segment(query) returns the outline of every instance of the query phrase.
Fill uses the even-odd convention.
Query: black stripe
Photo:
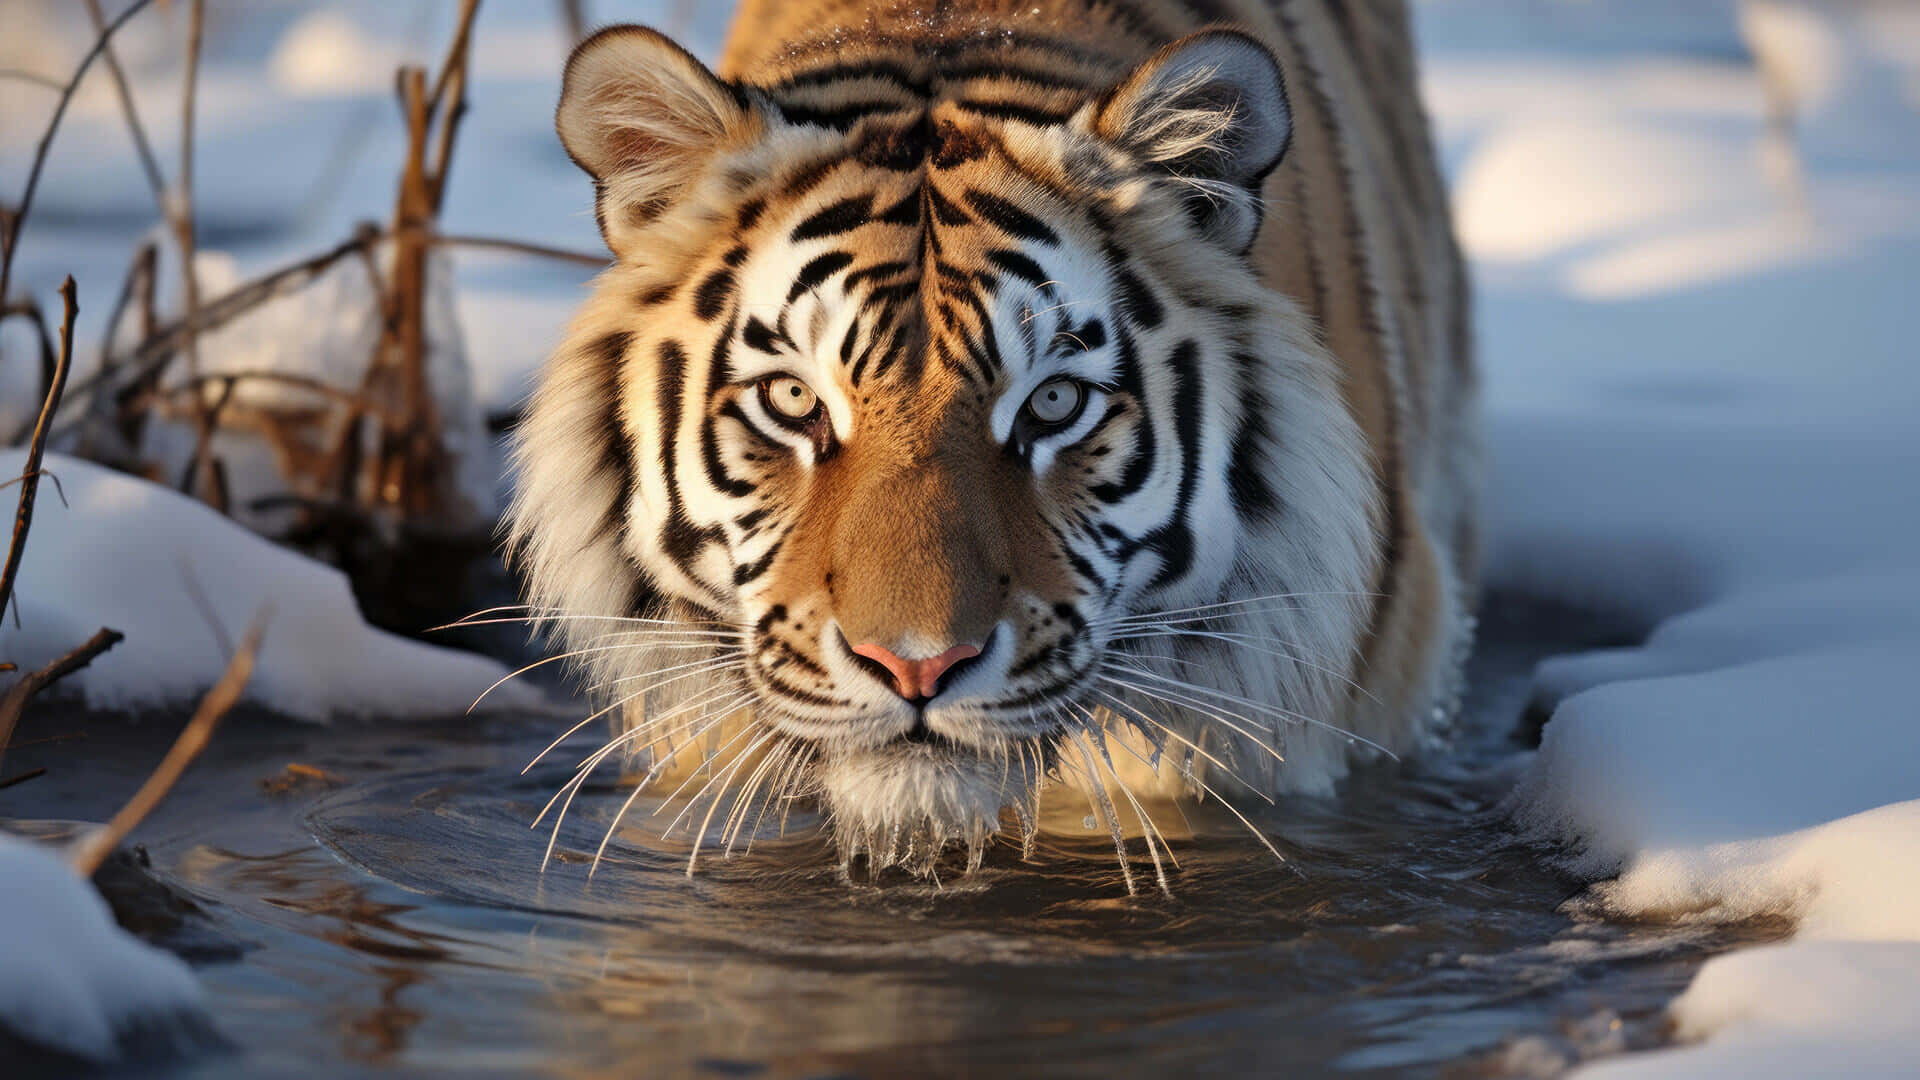
[[[658,362],[658,393],[661,416],[661,466],[668,497],[668,510],[662,532],[662,546],[666,555],[692,580],[692,563],[708,537],[691,523],[686,514],[677,472],[677,437],[683,416],[687,357],[678,342],[667,340],[660,344]]]
[[[1239,406],[1243,411],[1231,446],[1228,482],[1230,497],[1238,516],[1244,520],[1272,519],[1279,511],[1279,500],[1265,471],[1271,464],[1265,452],[1272,438],[1268,415],[1271,405],[1256,378],[1262,364],[1254,356],[1238,356],[1235,363],[1249,376],[1241,392]]]
[[[780,104],[780,113],[793,124],[813,126],[839,131],[847,131],[862,120],[873,116],[906,111],[912,107],[911,103],[885,100],[870,100],[829,108],[820,108],[791,104]]]
[[[704,321],[713,321],[721,314],[732,294],[735,279],[732,269],[724,267],[715,271],[704,279],[696,291],[694,310],[696,315]]]
[[[1138,445],[1128,459],[1118,483],[1104,483],[1090,488],[1090,494],[1108,504],[1118,503],[1136,492],[1146,483],[1154,466],[1157,449],[1154,428],[1148,413],[1137,350],[1131,335],[1123,331],[1118,334],[1118,369],[1116,383],[1119,390],[1130,395],[1141,417],[1136,427],[1138,433]]]
[[[965,194],[966,201],[987,221],[1006,232],[1033,241],[1055,246],[1059,243],[1059,236],[1046,224],[1009,201],[971,187]]]
[[[927,199],[931,204],[935,220],[941,224],[955,226],[970,224],[974,219],[960,207],[946,198],[934,184],[926,184]]]
[[[1056,109],[1010,101],[993,101],[961,100],[954,103],[958,108],[979,115],[996,119],[1017,121],[1038,126],[1045,126],[1061,124],[1073,115],[1073,109]]]
[[[835,63],[787,75],[767,89],[776,92],[782,89],[825,85],[838,82],[865,79],[884,79],[923,96],[931,92],[931,84],[914,71],[904,65],[881,60],[864,60],[850,63]]]
[[[1147,285],[1126,266],[1126,256],[1117,248],[1109,246],[1106,254],[1115,287],[1119,294],[1119,304],[1122,315],[1144,330],[1158,327],[1164,319],[1164,309]]]
[[[920,223],[922,198],[917,190],[880,213],[875,220],[885,224],[907,226],[915,226]]]
[[[1050,280],[1038,263],[1023,253],[1013,249],[993,249],[986,253],[987,261],[1003,272],[1020,278],[1037,289],[1046,287]]]
[[[868,364],[878,349],[891,344],[892,336],[886,336],[898,314],[898,305],[890,304],[880,306],[868,331],[866,347],[850,371],[850,380],[855,387],[860,384]],[[882,373],[886,364],[875,370],[876,375]]]
[[[588,544],[595,544],[611,536],[616,538],[616,546],[624,547],[627,508],[631,505],[637,482],[633,441],[621,407],[626,373],[626,354],[633,337],[632,332],[620,331],[606,335],[589,345],[585,353],[599,375],[599,395],[604,404],[604,419],[597,429],[601,442],[598,469],[612,476],[618,494],[594,530]]]
[[[785,340],[784,336],[768,326],[757,316],[750,316],[745,323],[742,334],[743,342],[752,349],[770,355],[778,355],[781,342]]]
[[[766,573],[779,553],[784,542],[784,537],[771,543],[762,557],[750,564],[737,565],[734,571],[733,580],[735,587],[741,587],[749,584]]]
[[[838,201],[815,213],[796,226],[790,235],[790,242],[797,243],[844,233],[867,223],[873,196],[868,193]]]
[[[843,291],[851,292],[867,281],[887,278],[910,269],[912,264],[902,261],[891,261],[873,264],[848,273],[842,284]]]
[[[1192,564],[1194,541],[1189,518],[1198,481],[1201,449],[1203,401],[1202,373],[1198,368],[1198,347],[1192,340],[1184,340],[1176,347],[1168,362],[1168,370],[1175,383],[1173,404],[1176,436],[1181,454],[1181,472],[1175,506],[1168,522],[1141,538],[1140,547],[1159,553],[1161,565],[1149,587],[1156,588],[1171,582],[1186,573]]]
[[[833,275],[851,264],[855,256],[843,251],[834,251],[817,256],[802,267],[788,293],[786,303],[791,304],[802,295],[815,289]]]
[[[727,470],[718,448],[717,431],[718,416],[708,416],[701,425],[701,448],[703,464],[709,483],[718,491],[732,498],[742,498],[753,494],[757,489],[753,483],[733,477]],[[737,421],[744,421],[745,417],[735,410],[732,415]],[[722,416],[728,415],[723,409]],[[710,384],[709,395],[713,391]]]

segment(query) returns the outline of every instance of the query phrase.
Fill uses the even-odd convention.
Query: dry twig
[[[49,150],[68,106],[86,72],[106,48],[114,34],[136,14],[147,6],[152,0],[134,0],[98,37],[65,86],[47,127],[38,143],[21,199],[12,211],[0,219],[0,301],[6,298],[11,283],[12,269],[21,230],[30,211]]]
[[[45,319],[45,314],[37,300],[30,297],[0,306],[0,322],[13,318],[29,322],[36,331],[40,343],[41,363],[40,396],[44,399],[51,385],[56,364],[56,352]]]
[[[127,78],[112,47],[108,44],[102,48],[102,57],[112,78],[137,153],[150,186],[163,214],[167,213],[165,183],[143,125],[140,120]],[[105,34],[108,25],[98,0],[84,0],[96,33]]]
[[[4,567],[0,569],[0,612],[4,612],[11,597],[31,522],[48,432],[62,394],[71,362],[74,325],[78,310],[75,283],[70,275],[60,288],[64,306],[60,351],[25,460],[13,532]]]
[[[196,378],[200,373],[197,335],[190,325],[201,303],[195,262],[197,249],[193,192],[194,170],[194,137],[198,77],[204,34],[205,0],[191,0],[185,76],[183,81],[180,156],[177,182],[166,201],[169,221],[173,231],[181,262],[184,304],[188,327],[183,344],[189,378]],[[210,455],[213,432],[224,397],[215,405],[196,398],[196,441],[193,459],[181,489],[204,499],[225,514],[224,484],[219,482]]]
[[[264,616],[256,619],[218,681],[202,699],[196,711],[154,772],[128,802],[100,829],[77,841],[69,856],[69,864],[83,877],[91,877],[114,848],[162,801],[187,768],[204,749],[220,720],[238,701],[252,673],[265,621]]]
[[[102,628],[80,646],[44,667],[23,676],[0,697],[0,755],[4,751],[27,703],[43,689],[62,678],[85,667],[94,659],[124,639],[124,635],[112,629]]]

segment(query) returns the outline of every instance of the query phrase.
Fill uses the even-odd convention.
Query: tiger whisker
[[[531,604],[500,605],[479,610],[452,622],[430,629],[441,630],[468,625],[480,625],[481,618],[507,612],[521,612],[530,613],[516,619],[500,619],[494,621],[505,622],[552,621],[609,621],[666,626],[712,627],[718,629],[734,629],[719,621],[640,617],[569,612],[558,608],[542,608]]]
[[[727,772],[721,786],[711,797],[706,814],[693,838],[693,847],[690,853],[686,873],[688,877],[692,877],[696,868],[698,857],[702,849],[708,828],[714,815],[736,776],[751,755],[770,740],[779,737],[777,732],[771,730],[739,753],[732,766]],[[701,793],[696,793],[693,801],[689,803],[689,808],[698,802]],[[711,779],[702,792],[712,785]]]
[[[618,826],[639,795],[647,788],[644,780],[641,784],[637,784],[616,813],[597,848],[587,876],[591,879],[595,874],[613,834],[617,831]],[[669,755],[669,760],[677,756],[678,750]],[[690,738],[685,745],[691,746],[694,740]],[[654,770],[649,770],[650,778]]]
[[[1178,608],[1133,613],[1114,619],[1101,620],[1109,623],[1161,618],[1165,616],[1186,614],[1205,611],[1243,607],[1275,600],[1283,600],[1342,597],[1347,598],[1379,598],[1384,594],[1362,591],[1327,590],[1320,591],[1276,593]]]
[[[713,762],[744,737],[755,732],[756,728],[750,724],[744,726],[723,744],[709,748],[708,755],[701,769],[697,769],[667,797],[651,816],[656,816],[668,805],[675,801],[704,770],[710,779],[688,801],[686,806],[667,826],[662,832],[662,837],[669,835],[691,809],[697,806],[700,797],[717,777]]]
[[[637,646],[630,644],[592,646],[574,650],[544,658],[524,666],[498,679],[479,695],[467,710],[468,715],[497,688],[512,679],[543,666],[569,659],[623,650],[637,650]]]
[[[1165,846],[1167,859],[1173,862],[1177,869],[1178,863],[1174,858],[1171,846],[1130,788],[1120,776],[1106,747],[1106,739],[1099,738],[1094,741],[1094,746],[1105,765],[1108,775],[1129,803],[1143,827],[1143,838],[1155,871],[1156,882],[1163,894],[1170,897],[1172,894],[1160,853],[1160,847]]]
[[[1123,832],[1111,800],[1096,769],[1091,755],[1084,744],[1075,737],[1074,742],[1086,769],[1089,806],[1098,812],[1108,827],[1128,894],[1137,896],[1137,888],[1125,848]]]
[[[1184,691],[1220,699],[1257,712],[1264,712],[1278,719],[1304,725],[1318,727],[1375,749],[1396,762],[1399,756],[1380,744],[1356,733],[1310,716],[1275,706],[1223,690],[1172,678],[1140,668],[1122,666],[1123,670]],[[1246,717],[1237,717],[1252,723]]]
[[[724,847],[722,858],[730,859],[741,828],[744,824],[746,815],[751,812],[754,798],[765,781],[778,764],[784,764],[788,750],[788,743],[777,741],[748,776],[723,825],[721,837]]]
[[[785,745],[789,748],[786,764],[782,768],[780,775],[769,788],[767,798],[762,801],[761,808],[748,837],[746,853],[750,855],[755,841],[758,837],[766,816],[774,802],[789,799],[789,792],[798,771],[804,765],[807,756],[799,743],[791,741]],[[784,813],[781,832],[784,836]]]
[[[1269,728],[1264,730],[1258,721],[1210,704],[1203,699],[1191,699],[1171,691],[1158,691],[1129,682],[1109,674],[1100,677],[1106,681],[1143,696],[1171,705],[1200,713],[1253,743],[1277,761],[1284,763],[1284,755],[1260,738],[1261,734],[1270,735],[1276,734]],[[1146,673],[1142,669],[1122,668],[1115,667],[1107,670],[1124,672],[1137,675]],[[1234,724],[1233,719],[1254,726],[1255,730],[1249,730]]]
[[[1236,771],[1192,740],[1187,738],[1171,727],[1145,714],[1117,696],[1096,686],[1093,691],[1105,698],[1124,712],[1116,713],[1129,722],[1139,721],[1148,724],[1164,733],[1165,737],[1171,738],[1192,750],[1197,756],[1213,765],[1237,783],[1253,791],[1271,805],[1275,799],[1247,783]],[[1190,769],[1183,770],[1183,777],[1198,783],[1197,775]]]
[[[595,711],[565,731],[531,759],[520,772],[524,775],[562,743],[594,720],[651,692],[657,687],[644,687],[613,702]],[[648,718],[647,722],[636,727],[642,730],[652,724],[711,701],[726,693],[738,690],[731,686],[722,686],[711,693],[698,697],[694,702],[683,703],[661,717]]]
[[[649,684],[642,692],[648,692],[685,679],[715,672],[743,668],[748,664],[744,658],[708,656],[699,660],[673,665],[648,672],[606,680],[589,686],[588,691],[599,691],[642,679],[652,678],[677,672],[684,673],[662,681]]]
[[[640,782],[635,785],[624,806],[628,806],[644,791],[655,775],[669,765],[685,747],[693,745],[693,740],[706,731],[724,722],[725,717],[731,713],[730,709],[693,719],[687,726],[697,729],[689,731],[687,741],[654,764]],[[628,732],[610,743],[590,766],[583,767],[562,791],[567,791],[566,800],[555,820],[541,865],[542,874],[546,870],[557,842],[557,838],[570,805],[592,770],[617,745],[632,738],[634,733]],[[537,817],[532,826],[537,826],[540,821]],[[558,799],[561,793],[556,791],[554,799]],[[547,812],[543,809],[541,817]]]
[[[667,719],[662,717],[621,733],[591,753],[576,766],[573,778],[555,793],[529,826],[536,827],[570,785],[578,786],[609,755],[621,747],[651,735],[657,735],[663,740],[669,740],[675,735],[715,715],[722,716],[729,714],[747,701],[751,695],[743,695],[730,702],[721,712],[707,714],[682,723],[672,731],[652,731]],[[685,711],[712,704],[710,699],[678,711]]]
[[[1262,647],[1258,639],[1249,635],[1215,631],[1168,629],[1120,635],[1111,638],[1112,642],[1143,640],[1154,638],[1175,638],[1188,637],[1205,640],[1216,640],[1234,647],[1283,659],[1334,678],[1378,704],[1380,699],[1358,682],[1337,670],[1321,665],[1292,652]],[[1159,657],[1163,659],[1176,660],[1171,657]]]

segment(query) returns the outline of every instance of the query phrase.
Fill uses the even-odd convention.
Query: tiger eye
[[[795,378],[782,376],[771,379],[764,386],[764,396],[770,408],[782,418],[796,421],[805,420],[815,412],[819,403],[818,395],[803,382]]]
[[[1037,420],[1049,424],[1059,424],[1071,419],[1079,410],[1083,392],[1079,384],[1069,379],[1054,379],[1040,385],[1027,400],[1027,408]]]

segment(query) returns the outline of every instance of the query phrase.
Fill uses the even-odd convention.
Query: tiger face
[[[1291,542],[1271,538],[1289,494],[1323,504],[1365,467],[1321,355],[1284,300],[1260,287],[1244,256],[1258,225],[1258,185],[1287,147],[1290,115],[1276,64],[1251,38],[1213,31],[1180,42],[1058,124],[995,117],[952,97],[869,116],[844,130],[788,115],[777,88],[730,85],[651,30],[608,29],[580,46],[569,66],[557,126],[570,155],[595,179],[601,228],[618,258],[560,351],[520,430],[514,532],[539,608],[572,619],[665,616],[675,625],[615,646],[572,632],[602,686],[656,691],[636,723],[698,736],[735,708],[737,773],[803,784],[825,801],[844,844],[883,863],[993,834],[1009,807],[1022,817],[1064,752],[1082,757],[1120,705],[1109,662],[1139,613],[1216,603],[1303,549],[1289,580],[1319,583],[1365,530],[1362,498],[1322,520],[1302,514]],[[1351,637],[1337,603],[1309,633]],[[700,676],[667,693],[655,675],[684,669]],[[1283,454],[1281,424],[1302,422]]]

